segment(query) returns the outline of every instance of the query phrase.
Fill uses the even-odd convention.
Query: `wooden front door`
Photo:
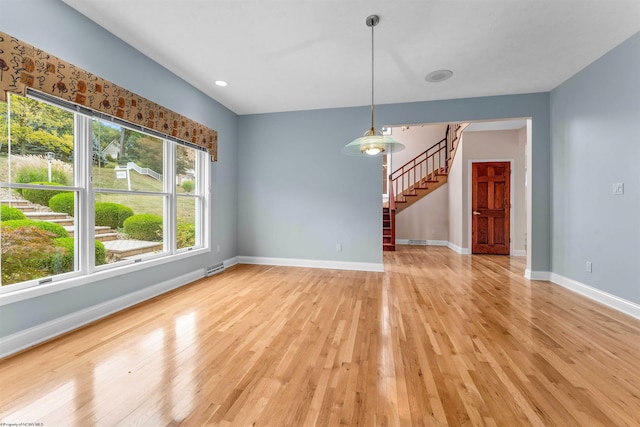
[[[510,255],[510,162],[485,162],[483,163],[472,163],[472,254],[495,254]]]

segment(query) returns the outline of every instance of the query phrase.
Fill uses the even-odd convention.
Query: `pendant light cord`
[[[375,132],[374,129],[374,30],[375,24],[371,26],[371,130],[372,136]]]

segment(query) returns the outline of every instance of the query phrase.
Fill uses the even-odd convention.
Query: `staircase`
[[[389,207],[383,207],[383,251],[395,251],[395,210],[393,210]]]
[[[445,137],[389,175],[389,203],[383,205],[383,251],[395,251],[395,215],[407,208],[446,183],[449,171],[455,155],[461,133],[468,124],[455,123],[447,126]]]
[[[12,200],[10,201],[0,200],[0,204],[4,204],[9,205],[22,211],[27,219],[32,220],[51,222],[63,226],[68,233],[69,237],[73,237],[75,229],[74,224],[74,218],[64,213],[37,211],[37,208],[25,200]],[[118,234],[106,226],[95,226],[95,239],[102,242],[116,240],[118,236]]]

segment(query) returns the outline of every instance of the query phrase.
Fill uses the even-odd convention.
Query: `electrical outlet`
[[[624,184],[622,183],[614,183],[612,187],[612,191],[613,195],[623,195],[624,193]]]
[[[337,252],[341,252],[342,250],[342,246],[339,242],[336,246],[336,250]]]
[[[220,253],[221,248],[219,243],[217,246],[217,252]]]
[[[592,273],[592,262],[588,261],[586,263],[586,272],[591,273]]]

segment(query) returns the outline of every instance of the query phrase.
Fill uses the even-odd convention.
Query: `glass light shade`
[[[405,148],[405,146],[390,136],[384,136],[381,131],[376,129],[373,131],[367,131],[365,135],[356,139],[345,146],[342,150],[343,154],[356,155],[365,155],[374,156],[382,154],[387,154],[400,151]]]

